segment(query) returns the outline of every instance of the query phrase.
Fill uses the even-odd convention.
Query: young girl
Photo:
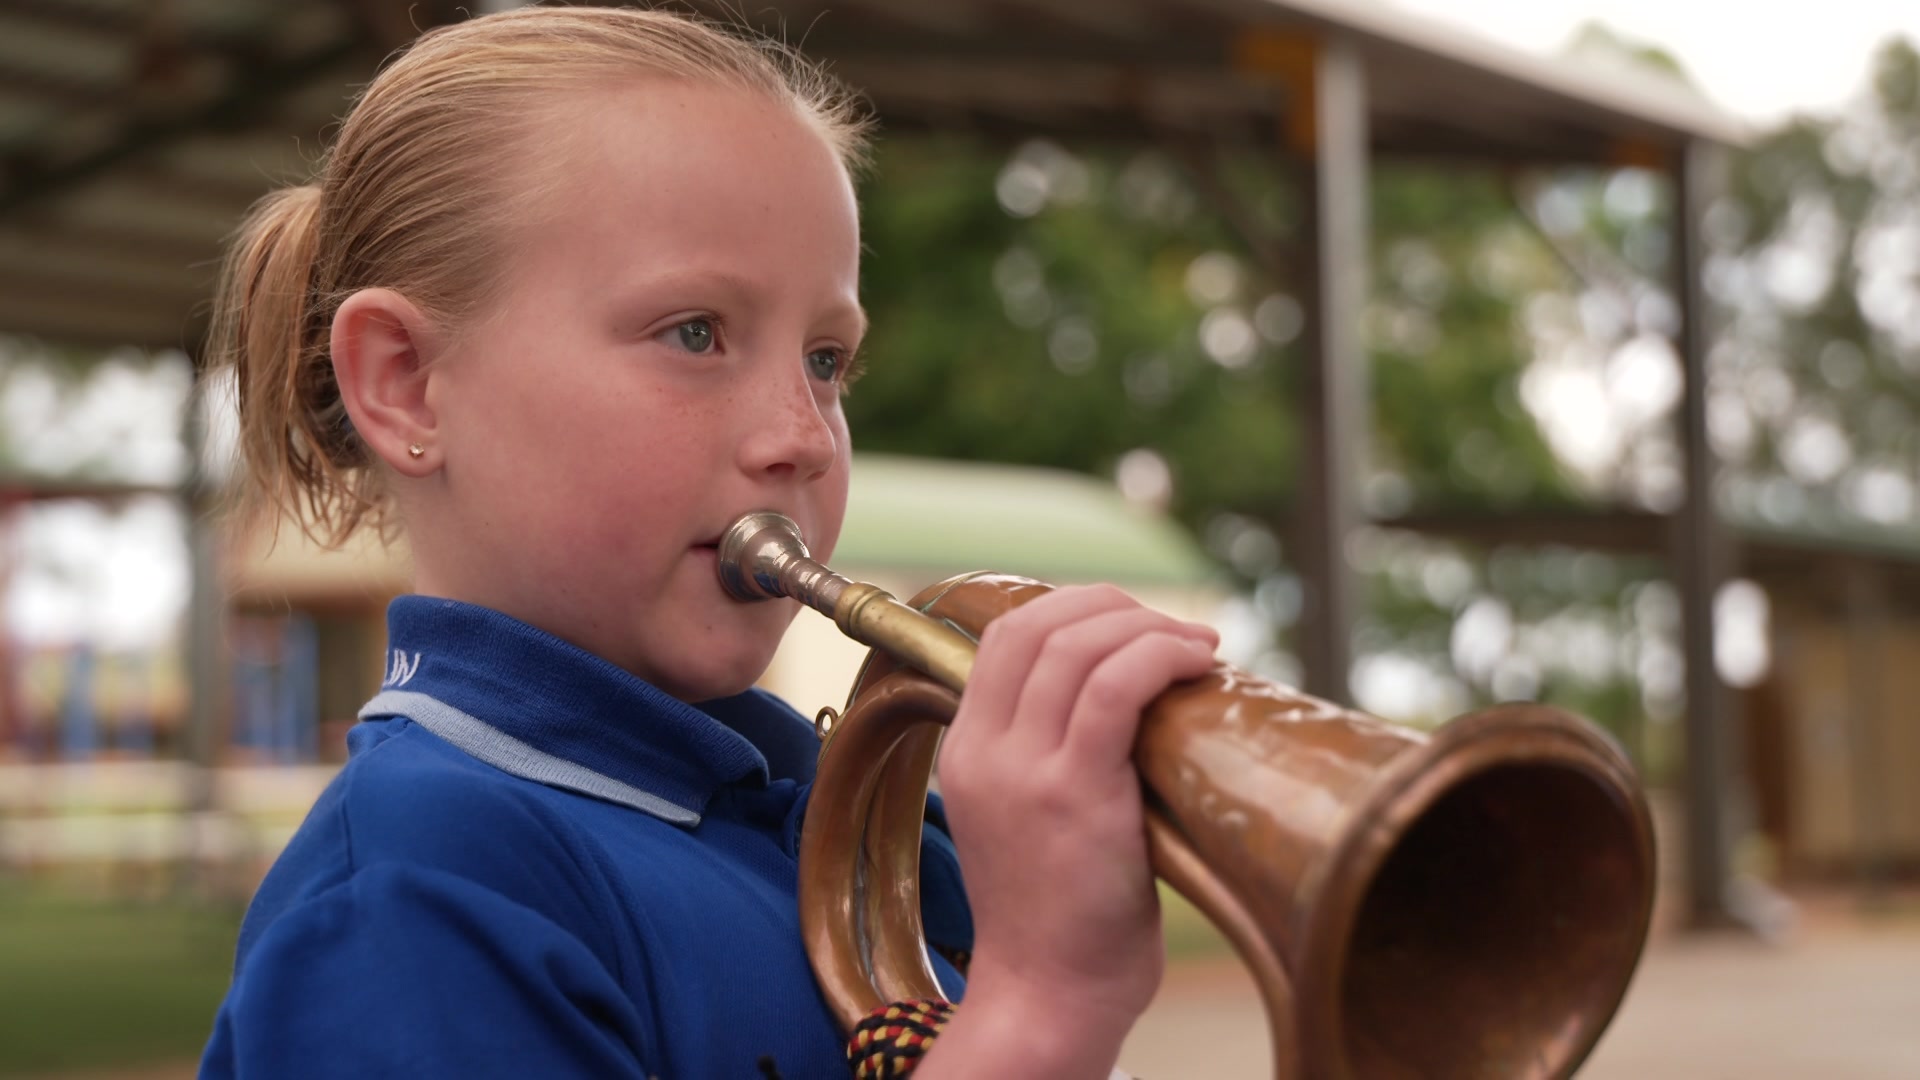
[[[736,515],[768,507],[794,518],[822,558],[831,556],[847,497],[850,442],[840,400],[857,369],[859,231],[850,171],[864,134],[848,98],[784,52],[666,14],[610,9],[518,9],[427,34],[365,89],[313,184],[269,196],[245,224],[227,264],[213,347],[237,371],[246,473],[255,504],[337,542],[356,528],[404,528],[415,559],[416,591],[391,605],[387,679],[350,738],[351,757],[262,885],[241,931],[234,978],[201,1067],[204,1076],[845,1077],[846,1045],[813,983],[797,927],[795,846],[817,747],[806,721],[753,688],[797,607],[731,602],[716,583],[714,543]],[[943,756],[951,845],[936,803],[925,843],[926,923],[936,948],[972,952],[966,999],[918,1066],[918,1077],[1104,1077],[1158,981],[1162,954],[1130,747],[1143,703],[1210,666],[1214,637],[1098,587],[1057,591],[991,625]]]

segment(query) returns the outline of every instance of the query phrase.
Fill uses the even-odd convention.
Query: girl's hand
[[[989,623],[940,760],[941,785],[972,906],[976,931],[966,1001],[926,1061],[931,1076],[965,1064],[965,1075],[1107,1076],[1123,1037],[1153,996],[1165,967],[1157,897],[1148,863],[1139,775],[1130,760],[1142,709],[1169,685],[1210,671],[1218,638],[1212,629],[1149,610],[1116,588],[1099,586],[1057,589]],[[998,1043],[1013,1073],[960,1049],[977,1041],[983,1047]]]

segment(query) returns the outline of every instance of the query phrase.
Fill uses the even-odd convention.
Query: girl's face
[[[492,606],[602,656],[686,701],[743,691],[763,672],[797,607],[790,600],[747,605],[729,600],[716,581],[714,542],[738,514],[767,507],[792,517],[822,560],[833,551],[845,510],[851,449],[840,393],[866,323],[856,297],[860,238],[850,179],[824,138],[784,106],[745,92],[659,78],[636,88],[572,100],[535,170],[553,179],[548,214],[518,247],[502,296],[442,360],[427,384],[441,469],[408,506],[419,590]]]

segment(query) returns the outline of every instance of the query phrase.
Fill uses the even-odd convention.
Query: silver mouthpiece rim
[[[810,558],[799,528],[793,520],[775,511],[759,511],[744,515],[727,528],[718,545],[718,575],[723,588],[732,598],[745,602],[756,602],[789,595],[778,573],[779,567],[795,558]]]

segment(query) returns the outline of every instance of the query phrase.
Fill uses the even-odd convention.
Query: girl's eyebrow
[[[620,283],[619,290],[626,294],[660,291],[697,291],[722,294],[729,300],[744,304],[753,304],[759,292],[751,282],[736,275],[723,271],[693,270],[670,270]]]

